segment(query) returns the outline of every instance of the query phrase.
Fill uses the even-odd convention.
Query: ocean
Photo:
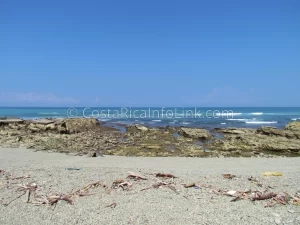
[[[256,128],[262,126],[271,126],[281,128],[290,122],[300,120],[300,107],[236,107],[228,108],[212,107],[208,108],[200,107],[170,107],[166,108],[162,107],[114,107],[91,107],[87,108],[83,107],[72,108],[64,107],[0,107],[0,117],[20,118],[25,119],[52,118],[83,117],[94,117],[102,121],[125,124],[141,124],[154,127],[157,126],[176,126],[199,127],[207,128],[224,127],[235,127]]]

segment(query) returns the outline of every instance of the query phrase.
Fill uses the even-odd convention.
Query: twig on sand
[[[156,176],[157,177],[171,178],[175,178],[177,177],[171,174],[157,173]]]
[[[268,193],[266,189],[264,192],[247,190],[247,191],[242,192],[236,191],[224,191],[220,190],[216,192],[215,190],[211,189],[210,192],[212,192],[216,194],[222,194],[226,196],[235,197],[230,201],[233,202],[239,200],[245,199],[246,200],[248,199],[252,201],[264,200],[271,199],[271,200],[265,203],[264,207],[272,207],[278,204],[283,205],[292,204],[296,205],[300,205],[300,198],[294,197],[289,194],[285,192],[279,193],[269,192]]]
[[[187,183],[189,184],[184,184],[184,187],[187,188],[195,187],[197,185],[194,183]]]
[[[88,193],[88,192],[90,188],[101,187],[99,186],[106,188],[108,187],[106,185],[99,181],[97,182],[96,182],[89,184],[86,186],[82,188],[75,191],[76,192],[71,193],[71,196],[77,195],[80,196],[86,196],[93,195]]]
[[[105,208],[115,208],[117,206],[117,202],[116,204],[115,202],[111,204],[106,206]]]
[[[61,200],[63,200],[67,202],[72,205],[73,205],[73,200],[72,202],[71,196],[70,196],[63,194],[62,195],[58,195],[50,196],[48,198],[49,204],[52,205],[56,203]]]
[[[35,197],[36,193],[35,195],[36,191],[42,189],[35,183],[29,183],[31,184],[23,185],[16,185],[20,187],[16,190],[20,191],[24,191],[27,197],[26,198],[26,203],[30,202],[31,195],[33,192]]]
[[[272,200],[266,203],[264,207],[270,207],[274,206],[278,204],[283,205],[291,204],[296,205],[300,205],[300,198],[295,197],[285,192],[281,193],[279,193],[274,197],[272,197]]]
[[[272,198],[276,196],[276,194],[272,192],[267,193],[255,192],[256,193],[252,193],[252,195],[250,199],[253,201],[260,200],[264,200]]]
[[[126,177],[131,178],[138,180],[147,180],[147,178],[141,175],[137,174],[133,172],[128,172],[128,176]]]
[[[113,189],[117,189],[118,188],[120,184],[124,182],[125,181],[121,179],[117,179],[119,180],[116,180],[112,183],[111,188]]]
[[[26,202],[30,202],[30,198],[32,193],[33,193],[34,199],[31,203],[37,205],[49,204],[51,205],[55,204],[59,201],[65,201],[73,206],[73,202],[72,197],[76,195],[82,197],[80,196],[85,196],[94,195],[87,192],[91,188],[100,187],[98,186],[105,187],[106,189],[106,185],[102,184],[100,181],[89,184],[83,188],[80,189],[70,194],[59,194],[47,196],[39,195],[37,195],[37,191],[41,189],[40,188],[37,184],[33,183],[25,185],[17,185],[19,186],[18,191],[24,191],[24,192],[21,196],[26,194],[27,195]]]
[[[18,177],[12,177],[12,175],[11,174],[6,172],[2,170],[1,170],[0,174],[2,174],[4,176],[7,183],[6,188],[9,188],[11,184],[15,184],[17,183],[12,183],[13,180],[17,180],[31,178],[31,176],[30,175],[26,175]]]
[[[124,190],[128,190],[132,187],[132,183],[126,182],[122,182],[124,183],[121,183],[117,186],[120,187]]]
[[[49,197],[41,197],[36,195],[36,191],[40,190],[40,187],[35,183],[30,183],[32,184],[22,185],[17,185],[19,186],[18,191],[25,191],[23,195],[27,195],[26,201],[27,203],[30,202],[30,198],[32,191],[34,194],[35,201],[32,203],[38,205],[45,204],[49,204],[53,205],[53,204],[58,202],[59,200],[63,200],[68,202],[69,204],[73,204],[73,201],[71,200],[71,196],[65,194],[48,196]]]
[[[177,193],[177,191],[175,187],[170,183],[162,182],[163,181],[159,181],[153,184],[149,187],[141,189],[140,191],[148,190],[152,188],[156,188],[155,189],[162,187],[167,187]]]
[[[230,179],[232,179],[236,177],[236,175],[230,174],[222,174],[223,178]]]
[[[168,183],[160,181],[158,182],[157,182],[146,188],[141,189],[140,191],[148,190],[152,188],[161,188],[159,187],[168,185]]]
[[[80,197],[95,195],[95,193],[89,193],[86,191],[80,191],[80,192],[76,194]]]
[[[35,183],[29,183],[31,184],[23,185],[16,185],[19,186],[18,190],[21,191],[25,191],[29,190],[30,191],[34,191],[38,189],[40,189],[40,187]]]
[[[31,202],[31,203],[36,205],[49,204],[49,202],[48,198],[42,195],[35,195],[35,201]],[[54,208],[55,210],[55,207]]]
[[[76,195],[77,196],[81,197],[94,195],[96,193],[89,193],[89,189],[99,187],[104,187],[107,191],[107,186],[101,182],[99,181],[97,182],[96,182],[89,184],[86,186],[82,188],[77,190],[77,191],[71,193],[70,196],[72,197]]]

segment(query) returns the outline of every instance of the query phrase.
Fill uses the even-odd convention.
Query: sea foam
[[[277,124],[277,121],[246,121],[247,124]]]
[[[242,118],[240,119],[227,119],[225,120],[232,121],[248,121],[249,119]]]
[[[181,122],[181,124],[184,124],[187,125],[191,123],[187,122]]]
[[[242,115],[242,113],[238,113],[228,112],[226,113],[216,113],[217,116],[233,116]]]

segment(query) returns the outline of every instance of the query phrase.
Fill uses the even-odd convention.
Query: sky
[[[66,0],[37,1],[27,0],[0,0],[0,106],[131,106],[198,106],[300,106],[300,0],[253,0],[249,1],[215,0],[156,0],[146,1],[136,0],[86,1]]]

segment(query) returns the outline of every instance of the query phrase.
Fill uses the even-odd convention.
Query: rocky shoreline
[[[0,146],[11,148],[25,147],[33,149],[60,152],[64,152],[69,154],[94,156],[103,155],[138,156],[172,156],[195,157],[266,157],[289,156],[300,156],[300,121],[289,122],[284,129],[279,129],[272,127],[262,127],[257,129],[245,128],[217,128],[209,131],[205,129],[198,128],[176,127],[161,127],[153,128],[137,125],[124,126],[124,132],[117,128],[114,124],[102,123],[96,119],[81,118],[69,119],[45,119],[33,120],[11,119],[5,118],[0,120]]]

